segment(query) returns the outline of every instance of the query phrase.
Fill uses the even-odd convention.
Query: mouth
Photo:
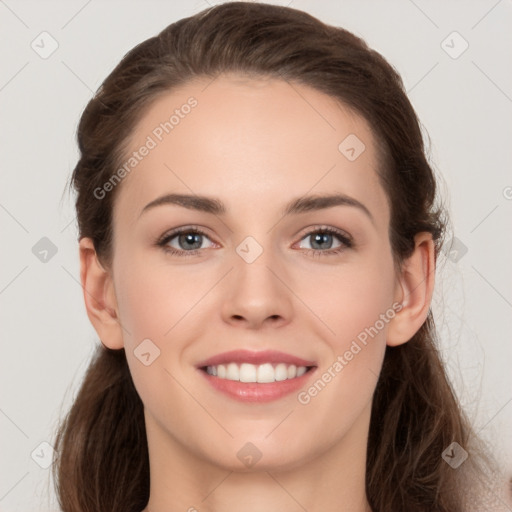
[[[245,402],[266,402],[279,399],[303,387],[317,366],[314,362],[279,352],[273,351],[255,352],[239,350],[217,355],[199,364],[197,368],[211,386],[216,390],[237,400]]]
[[[220,379],[250,383],[258,383],[262,384],[267,383],[279,382],[298,378],[314,368],[314,366],[297,366],[293,364],[279,363],[275,364],[269,363],[258,365],[247,363],[238,364],[233,361],[227,364],[211,365],[199,368],[209,375]]]

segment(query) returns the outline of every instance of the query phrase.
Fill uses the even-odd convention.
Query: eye
[[[309,247],[306,247],[308,253],[315,255],[332,255],[339,254],[347,248],[351,248],[353,243],[350,237],[341,231],[337,229],[329,227],[321,227],[309,232],[301,240],[310,240]],[[334,239],[338,240],[339,244],[332,249]]]
[[[205,238],[209,240],[208,234],[198,227],[180,227],[163,235],[160,239],[156,241],[156,245],[162,248],[166,253],[177,256],[184,257],[193,256],[199,254],[201,250],[207,248],[203,244]],[[314,230],[308,232],[301,240],[310,240],[310,247],[306,247],[306,253],[315,256],[325,255],[326,256],[339,254],[348,248],[354,247],[351,237],[340,230],[330,227],[319,227]],[[338,245],[333,248],[333,242],[338,239]]]
[[[157,241],[157,245],[163,248],[164,251],[171,254],[179,256],[192,256],[198,254],[200,250],[206,248],[203,246],[204,238],[209,238],[207,234],[198,227],[184,227],[165,234],[161,239]]]

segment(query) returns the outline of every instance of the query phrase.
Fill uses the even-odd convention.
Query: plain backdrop
[[[1,344],[0,446],[1,450],[0,511],[57,510],[47,462],[56,422],[71,404],[98,339],[86,315],[79,278],[77,232],[72,197],[62,194],[78,157],[75,134],[81,112],[99,85],[127,51],[171,23],[216,3],[211,0],[171,1],[30,1],[0,0],[0,51],[1,165],[0,220],[2,231],[2,261],[0,268]],[[512,211],[512,66],[512,3],[508,0],[464,1],[288,1],[272,2],[305,10],[326,22],[343,27],[359,35],[396,67],[402,76],[411,101],[430,140],[430,159],[441,180],[441,188],[452,217],[455,241],[440,260],[433,306],[447,369],[462,402],[480,434],[491,444],[493,451],[512,475],[512,343],[512,257],[511,227]]]

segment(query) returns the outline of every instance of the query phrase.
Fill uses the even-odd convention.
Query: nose
[[[233,260],[234,269],[229,273],[222,299],[222,315],[224,321],[235,326],[242,326],[249,329],[259,329],[267,325],[275,327],[282,327],[291,321],[293,312],[292,295],[293,284],[290,277],[284,268],[271,253],[270,249],[265,249],[255,260],[251,262],[236,254]]]

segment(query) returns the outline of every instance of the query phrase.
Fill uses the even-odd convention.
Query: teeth
[[[239,376],[239,380],[242,382],[257,382],[257,367],[251,364],[243,363],[240,367]],[[233,364],[235,363],[230,363]]]
[[[306,374],[306,367],[302,366],[297,369],[297,377],[299,377],[303,375],[305,372]]]
[[[269,363],[257,366],[257,382],[264,383],[275,382],[275,374],[273,366]]]
[[[240,371],[238,365],[235,363],[231,363],[227,365],[226,375],[226,379],[230,380],[239,381],[240,379]]]
[[[287,367],[285,364],[281,363],[276,366],[275,371],[275,380],[278,381],[282,381],[287,379]]]
[[[206,370],[208,374],[223,379],[231,380],[249,383],[269,383],[277,381],[282,381],[299,377],[305,374],[308,369],[304,366],[288,365],[284,363],[280,363],[274,366],[270,363],[266,363],[261,365],[255,365],[243,362],[240,366],[236,363],[230,363],[226,365],[208,366]]]

